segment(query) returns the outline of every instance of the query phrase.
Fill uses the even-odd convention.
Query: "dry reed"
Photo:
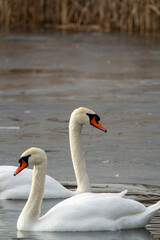
[[[82,29],[91,30],[111,31],[116,30],[131,33],[136,32],[143,33],[160,34],[160,0],[0,0],[0,28],[11,29],[18,27],[41,27],[58,28],[69,29],[84,30]]]

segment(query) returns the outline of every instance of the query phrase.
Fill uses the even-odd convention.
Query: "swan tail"
[[[159,209],[160,211],[160,201],[156,202],[158,203],[152,205],[148,207],[147,208],[145,212],[144,213],[145,215],[144,220],[144,224],[145,222],[144,226],[149,223],[151,219],[155,216],[158,211]]]
[[[127,189],[119,193],[119,196],[123,197],[127,194],[128,190]]]
[[[154,214],[155,213],[160,209],[160,201],[158,201],[158,202],[148,207],[147,209],[149,212]]]

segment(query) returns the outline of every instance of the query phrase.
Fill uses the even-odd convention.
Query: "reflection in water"
[[[17,231],[16,229],[16,225],[18,217],[26,201],[20,200],[1,200],[0,203],[0,236],[9,239],[20,239],[20,238],[40,240],[43,239],[47,240],[46,239],[50,240],[51,239],[70,240],[74,239],[79,240],[90,240],[88,239],[95,240],[93,239],[98,240],[97,239],[101,240],[105,239],[110,240],[123,240],[127,239],[132,240],[151,240],[152,238],[149,231],[145,229],[129,230],[124,230],[112,232],[108,231],[100,232],[29,232]],[[42,214],[43,214],[49,210],[51,206],[52,206],[58,203],[60,200],[56,199],[52,200],[46,200],[43,202],[42,209]],[[152,225],[151,230],[153,227]]]
[[[108,232],[67,232],[57,233],[59,232],[54,233],[50,232],[26,232],[18,231],[17,234],[17,238],[37,239],[38,240],[44,239],[69,240],[98,240],[96,239],[103,240],[128,240],[149,240],[150,238],[150,234],[147,230],[143,229],[138,229],[140,230],[127,230],[111,232],[107,231]]]

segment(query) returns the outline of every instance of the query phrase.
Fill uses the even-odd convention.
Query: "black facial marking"
[[[91,123],[91,121],[95,116],[95,120],[98,124],[98,121],[100,121],[100,117],[96,114],[93,114],[87,113],[85,114],[88,115]]]
[[[24,156],[19,159],[19,163],[21,164],[20,167],[22,164],[22,160],[26,162],[28,166],[28,160],[31,155],[26,155],[28,156]]]

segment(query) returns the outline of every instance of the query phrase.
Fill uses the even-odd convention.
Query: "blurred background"
[[[16,29],[17,28],[34,29],[38,27],[57,29],[83,30],[88,31],[94,30],[106,32],[117,31],[130,33],[151,34],[156,36],[160,34],[160,0],[86,0],[79,0],[75,1],[71,0],[28,0],[24,1],[20,0],[0,0],[0,26],[6,30]]]

